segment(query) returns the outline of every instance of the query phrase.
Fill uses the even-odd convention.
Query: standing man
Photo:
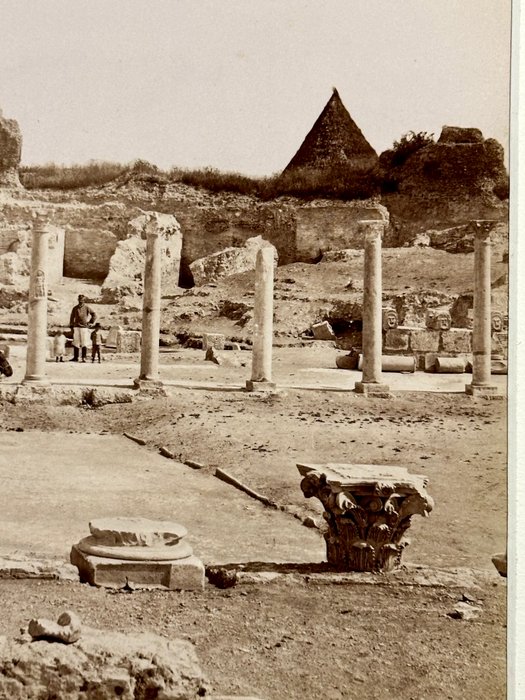
[[[73,345],[74,355],[71,361],[79,362],[80,347],[83,350],[81,355],[82,362],[86,362],[88,344],[90,339],[89,325],[94,323],[96,319],[96,313],[90,307],[85,304],[85,299],[84,295],[79,295],[77,305],[72,308],[70,319],[70,327],[73,332]]]

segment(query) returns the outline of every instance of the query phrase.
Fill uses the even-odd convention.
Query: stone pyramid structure
[[[334,88],[333,93],[320,115],[307,135],[299,149],[282,173],[300,169],[328,170],[334,166],[347,165],[352,169],[361,170],[371,167],[377,162],[378,156],[348,112],[339,95],[338,91]]]

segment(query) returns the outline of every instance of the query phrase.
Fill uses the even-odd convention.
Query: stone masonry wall
[[[64,276],[98,280],[102,280],[108,275],[110,259],[115,250],[118,241],[114,233],[108,230],[98,229],[75,228],[67,231],[64,255]]]
[[[356,203],[352,206],[302,207],[296,210],[296,225],[295,248],[296,262],[317,262],[324,252],[353,248],[362,248],[363,243],[358,224],[360,220],[369,219],[388,219],[388,213],[384,207],[363,203]]]
[[[191,283],[192,276],[188,266],[194,261],[230,247],[242,247],[248,239],[259,235],[276,247],[279,257],[279,264],[286,264],[294,261],[295,249],[295,214],[292,208],[280,208],[268,205],[254,205],[252,209],[239,208],[194,207],[186,205],[176,205],[172,212],[180,223],[183,237],[181,260],[181,280]]]
[[[0,228],[0,284],[20,284],[25,276],[29,276],[32,238],[30,225],[20,225]],[[64,229],[48,224],[48,228],[50,233],[49,240],[48,265],[48,279],[50,284],[60,281],[63,274],[64,248]]]

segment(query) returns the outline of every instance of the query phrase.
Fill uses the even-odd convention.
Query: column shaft
[[[143,285],[142,343],[141,348],[141,363],[139,380],[159,382],[159,345],[161,290],[161,238],[160,233],[147,231],[145,266]]]
[[[252,359],[252,372],[250,386],[255,382],[272,382],[272,356],[273,334],[273,291],[274,269],[274,247],[264,247],[258,251],[256,261],[255,282],[254,317],[254,329]]]
[[[473,361],[472,384],[477,385],[485,385],[490,384],[491,378],[491,249],[490,232],[482,228],[476,231],[474,246],[474,288],[472,344],[473,348]]]
[[[28,328],[26,366],[26,372],[23,383],[48,383],[45,366],[47,349],[47,266],[49,233],[45,230],[45,222],[41,216],[37,216],[34,221],[32,235],[31,263],[28,300]]]
[[[364,263],[363,325],[362,337],[363,347],[363,373],[362,382],[380,383],[382,376],[381,362],[382,348],[382,279],[381,256],[381,232],[382,225],[369,225],[365,232]]]

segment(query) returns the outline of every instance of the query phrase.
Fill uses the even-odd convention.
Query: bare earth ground
[[[506,547],[506,485],[505,402],[473,401],[463,394],[397,392],[391,400],[362,398],[351,393],[288,390],[271,397],[238,392],[221,392],[175,389],[171,398],[98,408],[0,405],[0,429],[131,433],[146,440],[144,451],[167,447],[181,460],[190,459],[203,463],[210,479],[218,466],[275,501],[319,518],[319,503],[303,499],[295,462],[361,462],[407,466],[410,472],[426,474],[437,507],[428,519],[415,518],[409,533],[412,543],[405,553],[405,561],[440,568],[467,567],[494,573],[492,580],[479,576],[479,588],[401,586],[379,575],[379,585],[325,585],[300,577],[261,584],[242,584],[224,591],[207,584],[204,594],[147,592],[120,594],[64,582],[0,581],[2,607],[1,634],[13,634],[34,615],[54,617],[67,606],[77,611],[86,624],[126,631],[146,629],[168,636],[180,636],[192,639],[214,692],[257,695],[263,698],[392,698],[413,699],[470,698],[495,699],[505,697],[505,582],[496,575],[489,558]],[[291,375],[307,363],[323,367],[323,360],[298,348],[275,357],[280,372]],[[471,621],[451,619],[448,615],[464,592],[483,602],[480,618]],[[208,370],[242,383],[248,370],[212,368]],[[181,366],[180,372],[191,380],[203,362]],[[109,361],[99,369],[110,374],[117,366]],[[78,367],[63,368],[69,376]]]

